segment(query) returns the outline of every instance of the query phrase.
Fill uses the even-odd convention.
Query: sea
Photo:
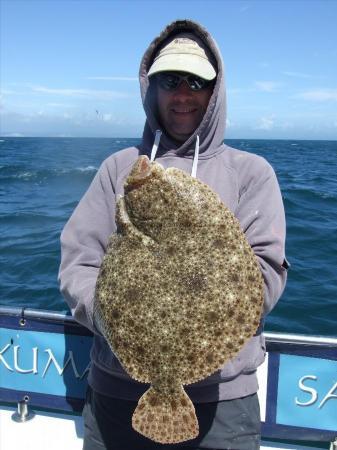
[[[88,138],[16,138],[2,137],[0,144],[0,306],[36,308],[47,310],[68,311],[67,306],[59,291],[57,276],[60,259],[60,232],[88,187],[103,160],[111,154],[123,148],[138,144],[140,139]],[[243,140],[225,140],[230,146],[260,155],[270,162],[274,168],[278,178],[285,206],[287,225],[286,255],[291,265],[286,288],[277,305],[267,318],[265,330],[337,337],[337,141]]]

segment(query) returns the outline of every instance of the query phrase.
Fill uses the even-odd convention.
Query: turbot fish
[[[202,380],[216,371],[237,354],[244,345],[255,333],[259,324],[263,300],[263,280],[257,259],[240,226],[239,222],[211,188],[182,170],[172,167],[165,169],[157,162],[150,162],[146,156],[139,156],[124,185],[124,196],[118,200],[116,216],[117,232],[111,235],[97,280],[94,307],[95,320],[110,346],[126,371],[134,379],[151,385],[140,399],[131,419],[134,430],[159,443],[178,443],[198,437],[199,429],[194,407],[183,386]]]

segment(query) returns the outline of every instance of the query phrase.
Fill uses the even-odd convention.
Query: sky
[[[146,1],[138,0],[121,1],[11,0],[0,0],[0,89],[1,136],[111,137],[141,137],[145,116],[141,101],[138,80],[139,63],[146,48],[165,26],[173,20],[187,18],[197,21],[207,28],[219,45],[224,59],[227,97],[226,139],[318,139],[337,140],[337,0],[258,0],[215,0]]]

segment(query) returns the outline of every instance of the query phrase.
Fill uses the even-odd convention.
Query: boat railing
[[[93,337],[90,331],[76,322],[68,312],[49,311],[36,309],[2,306],[0,312],[0,403],[19,404],[25,411],[25,402],[35,409],[46,409],[79,414],[83,406],[87,384],[87,377],[90,367],[90,353]],[[263,436],[272,438],[323,441],[333,441],[337,435],[337,337],[320,336],[272,332],[264,332],[267,353],[265,363],[258,368],[259,392]]]

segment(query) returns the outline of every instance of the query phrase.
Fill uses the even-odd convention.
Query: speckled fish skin
[[[195,438],[198,434],[198,424],[193,405],[182,386],[201,380],[215,372],[238,353],[243,346],[255,333],[259,324],[263,300],[263,281],[257,260],[236,218],[207,185],[176,168],[165,169],[156,162],[150,163],[146,156],[140,156],[125,183],[125,195],[118,202],[116,218],[118,231],[111,236],[97,281],[94,308],[95,318],[113,351],[131,377],[141,382],[151,383],[150,389],[141,397],[132,418],[133,428],[154,441],[162,443],[176,443]]]

